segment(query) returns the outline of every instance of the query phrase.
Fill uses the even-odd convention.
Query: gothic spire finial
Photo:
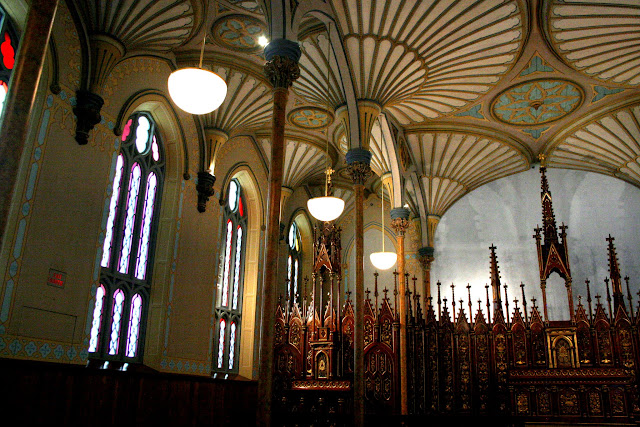
[[[623,294],[620,269],[617,256],[616,249],[613,243],[615,238],[610,235],[605,239],[608,243],[608,256],[609,270],[613,294],[614,308],[614,314],[618,311],[618,307],[622,307],[626,311]]]
[[[490,262],[491,284],[492,289],[493,293],[493,303],[494,313],[498,311],[502,311],[502,307],[501,292],[500,288],[501,286],[500,279],[499,270],[496,252],[496,247],[492,244],[489,249],[490,249]]]

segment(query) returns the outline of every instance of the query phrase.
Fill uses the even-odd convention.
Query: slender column
[[[407,301],[405,297],[406,292],[405,271],[405,251],[404,244],[406,231],[410,225],[409,218],[410,211],[406,208],[400,207],[391,210],[391,224],[396,233],[397,243],[397,270],[400,278],[399,285],[399,290],[400,346],[400,381],[401,415],[408,415],[408,383],[407,370],[408,366],[407,361]]]
[[[32,0],[27,19],[13,71],[6,100],[4,106],[2,125],[0,129],[0,226],[0,246],[4,240],[10,207],[20,162],[26,143],[29,127],[37,90],[41,77],[45,55],[47,51],[52,25],[59,0]]]
[[[354,425],[358,427],[364,426],[364,410],[365,392],[364,375],[365,371],[364,360],[364,252],[363,244],[364,224],[363,218],[364,185],[371,172],[370,163],[372,155],[368,150],[360,149],[351,149],[346,155],[349,173],[353,182],[355,195],[355,275],[355,299],[354,362]]]
[[[425,301],[431,296],[431,292],[430,288],[431,284],[431,278],[430,273],[431,265],[434,260],[434,248],[430,246],[426,246],[419,249],[419,253],[420,259],[423,269],[423,280],[424,288],[423,293]],[[426,308],[426,302],[425,303]]]
[[[540,284],[543,300],[543,307],[544,320],[547,325],[549,321],[548,314],[547,304],[546,287],[546,280],[541,280],[541,284]]]
[[[258,409],[257,420],[259,426],[270,426],[272,411],[275,313],[277,300],[277,275],[280,207],[281,191],[283,175],[285,117],[288,98],[288,89],[300,75],[298,63],[301,52],[297,43],[282,39],[275,39],[265,49],[265,73],[273,85],[273,113],[271,147],[271,163],[269,171],[269,191],[267,211],[266,248],[262,289],[263,296],[261,314],[261,348],[258,387]]]

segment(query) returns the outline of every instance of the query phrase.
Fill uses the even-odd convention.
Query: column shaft
[[[262,293],[261,351],[260,356],[258,394],[259,425],[267,426],[271,425],[271,413],[273,386],[273,381],[275,310],[277,299],[277,281],[273,279],[277,277],[280,206],[281,191],[283,175],[285,115],[288,98],[288,88],[274,88],[272,139],[271,144],[271,163],[269,171],[269,192],[267,209],[266,252],[264,260],[264,269]]]
[[[364,240],[363,236],[364,232],[363,207],[364,199],[364,184],[354,184],[356,201],[355,202],[355,257],[356,261],[355,276],[355,313],[354,344],[354,414],[355,426],[364,426],[365,398],[365,389],[364,376],[365,372],[364,361],[364,301],[365,297],[364,292]]]
[[[397,244],[398,248],[397,257],[397,269],[399,276],[399,312],[400,322],[400,383],[401,415],[408,415],[408,397],[407,356],[407,306],[405,274],[405,255],[404,240],[405,242],[404,230],[397,235]]]
[[[5,239],[6,227],[19,166],[26,142],[34,104],[55,14],[59,0],[32,0],[23,34],[4,107],[4,116],[0,132],[0,234],[0,247]]]

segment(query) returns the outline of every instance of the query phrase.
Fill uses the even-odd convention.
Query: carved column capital
[[[300,76],[300,71],[298,63],[286,57],[276,56],[273,59],[265,63],[264,68],[266,76],[274,88],[274,89],[281,88],[287,89],[292,86],[293,82]]]
[[[348,169],[347,173],[351,178],[354,185],[363,185],[371,175],[372,171],[369,165],[365,163],[359,162],[355,162],[348,165]]]
[[[298,43],[284,39],[275,39],[265,47],[265,57],[267,61],[264,66],[265,74],[275,89],[279,88],[288,89],[300,75],[300,71],[298,63],[301,53]]]
[[[398,235],[403,236],[411,224],[409,220],[410,210],[401,206],[400,208],[395,208],[390,211],[391,221],[391,225],[394,230]]]
[[[419,248],[418,252],[420,261],[422,265],[424,270],[430,270],[431,264],[434,260],[434,248],[430,246]]]
[[[348,173],[351,178],[354,185],[364,185],[367,179],[371,176],[372,172],[370,165],[372,155],[370,151],[359,148],[348,150],[346,157],[346,161],[348,165]]]
[[[396,218],[391,220],[391,227],[393,228],[397,235],[403,236],[410,225],[410,221],[408,219],[402,218]]]

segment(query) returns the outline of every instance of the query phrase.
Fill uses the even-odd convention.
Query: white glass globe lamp
[[[333,221],[341,215],[345,206],[344,200],[331,196],[325,196],[321,197],[316,197],[308,200],[307,203],[308,210],[313,217],[321,221]]]
[[[223,102],[226,96],[227,90],[227,86],[224,80],[220,76],[213,72],[200,68],[183,68],[175,71],[169,76],[168,83],[169,93],[173,101],[178,107],[187,112],[193,114],[206,114],[211,112],[218,108]]]

